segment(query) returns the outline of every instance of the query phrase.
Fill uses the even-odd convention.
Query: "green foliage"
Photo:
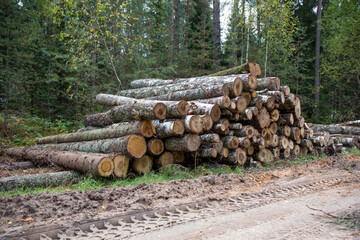
[[[48,119],[42,118],[35,116],[22,117],[11,115],[9,119],[8,126],[8,144],[15,146],[27,146],[35,144],[36,138],[42,137],[50,135],[60,134],[72,132],[80,127],[83,127],[81,123],[71,121],[62,119],[55,119],[53,122]],[[4,124],[3,123],[3,118],[0,113],[0,125]],[[3,131],[0,131],[0,135],[3,140]]]

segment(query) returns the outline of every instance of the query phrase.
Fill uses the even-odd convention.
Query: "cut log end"
[[[255,151],[254,145],[253,147],[252,145],[248,147],[247,150],[247,154],[249,155],[253,155]]]
[[[173,153],[169,152],[164,152],[157,160],[156,158],[155,164],[157,168],[159,168],[169,165],[174,164],[174,162],[175,162]]]
[[[252,89],[256,89],[257,85],[257,81],[258,83],[256,76],[251,74],[248,76],[248,84],[251,90]]]
[[[212,118],[213,122],[217,122],[220,119],[221,115],[221,110],[219,106],[217,105],[213,105],[215,106],[211,109],[210,116]]]
[[[240,96],[241,92],[242,94],[243,88],[243,83],[241,79],[242,78],[236,77],[238,78],[235,78],[233,85],[233,92],[234,96]]]
[[[183,135],[185,131],[185,127],[183,123],[179,120],[175,120],[173,124],[173,132],[178,135]]]
[[[147,144],[147,152],[148,154],[156,156],[162,154],[164,150],[164,144],[162,140],[160,139],[150,139]]]
[[[190,106],[189,105],[187,101],[183,100],[181,100],[176,106],[176,108],[179,114],[183,116],[186,116],[189,111]]]
[[[301,117],[301,108],[300,99],[298,98],[296,98],[295,103],[295,108],[294,106],[295,110],[295,117],[298,119],[302,118]]]
[[[136,159],[133,160],[132,165],[132,169],[139,174],[145,174],[149,172],[152,168],[153,164],[153,160],[150,156],[146,155],[143,156],[143,157]]]
[[[114,166],[114,173],[115,177],[121,178],[124,179],[126,178],[129,166],[130,160],[131,159],[126,156],[122,155],[117,155],[113,158]]]
[[[135,158],[141,158],[146,152],[147,148],[145,139],[141,136],[135,135],[133,135],[129,137],[127,145],[127,150],[130,155]]]
[[[165,104],[161,103],[156,103],[153,110],[154,112],[155,117],[160,120],[164,120],[166,118],[167,112],[167,108]]]
[[[153,125],[151,120],[144,120],[141,122],[140,131],[142,135],[143,136],[147,138],[152,137],[156,132],[155,127]]]
[[[176,164],[183,163],[185,160],[185,156],[184,152],[172,152],[174,159],[174,163],[178,163]]]
[[[114,164],[111,158],[105,157],[102,159],[101,159],[97,167],[97,170],[100,176],[107,177],[108,177],[113,173],[114,169]]]
[[[275,122],[279,120],[280,114],[278,109],[273,109],[275,110],[272,110],[270,114],[271,118],[271,120]]]
[[[202,116],[201,117],[203,128],[206,131],[212,130],[211,129],[213,126],[213,121],[211,117],[209,117],[211,116],[207,114]]]
[[[222,87],[222,95],[225,96],[229,96],[230,94],[230,90],[228,86],[224,84]]]
[[[243,96],[241,96],[237,98],[236,101],[236,109],[239,113],[243,113],[246,110],[248,103],[247,99]]]

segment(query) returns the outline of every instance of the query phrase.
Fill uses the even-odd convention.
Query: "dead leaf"
[[[23,222],[29,222],[33,221],[33,218],[29,217],[30,218],[22,219]]]

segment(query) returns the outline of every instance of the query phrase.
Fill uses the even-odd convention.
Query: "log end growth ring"
[[[130,158],[126,157],[128,156],[120,155],[118,155],[113,158],[114,166],[114,175],[119,178],[125,179],[126,178],[129,166]]]
[[[199,149],[201,142],[201,140],[199,136],[194,134],[189,134],[187,138],[188,142],[187,140],[187,144],[188,146],[187,147],[191,152],[196,151]]]
[[[112,159],[107,157],[103,157],[99,162],[97,168],[97,170],[100,176],[107,177],[108,177],[113,173],[114,169],[114,165]]]
[[[161,103],[156,103],[153,110],[154,112],[155,117],[160,120],[164,120],[166,118],[167,112],[167,108],[165,104]]]
[[[243,83],[241,79],[242,78],[236,77],[233,84],[233,92],[235,96],[240,96],[241,92],[242,94],[243,88]]]
[[[251,73],[248,77],[248,84],[251,89],[256,89],[257,85],[257,81],[258,83],[256,76],[252,74]]]
[[[151,120],[143,120],[140,127],[140,131],[144,137],[148,138],[154,136],[152,135],[156,134],[156,132],[155,127],[153,125]]]
[[[127,145],[127,150],[131,156],[135,157],[136,158],[141,158],[146,152],[146,150],[147,148],[145,139],[141,136],[136,135],[132,135],[129,139]]]

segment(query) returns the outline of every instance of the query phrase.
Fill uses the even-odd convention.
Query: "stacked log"
[[[360,148],[360,127],[352,126],[347,126],[347,123],[343,124],[333,124],[329,125],[319,124],[309,124],[313,131],[313,138],[312,138],[314,142],[315,148],[318,152],[328,154],[334,152],[339,152],[343,150],[347,150],[351,148]]]
[[[280,79],[276,77],[257,78],[262,72],[257,64],[249,63],[235,68],[208,76],[189,78],[164,80],[156,79],[142,79],[134,81],[129,85],[134,88],[121,91],[116,95],[106,94],[98,94],[95,100],[98,104],[111,107],[108,111],[85,116],[85,128],[75,133],[58,135],[41,138],[37,140],[38,145],[24,149],[9,149],[6,154],[40,163],[48,159],[52,164],[84,172],[91,171],[96,175],[126,178],[128,170],[144,175],[152,169],[158,169],[170,164],[189,164],[209,161],[242,166],[248,161],[254,165],[254,161],[261,163],[271,162],[281,157],[287,158],[314,151],[314,146],[322,144],[301,115],[300,99],[290,92],[290,87],[280,85]],[[107,159],[105,165],[101,163],[102,159]]]

